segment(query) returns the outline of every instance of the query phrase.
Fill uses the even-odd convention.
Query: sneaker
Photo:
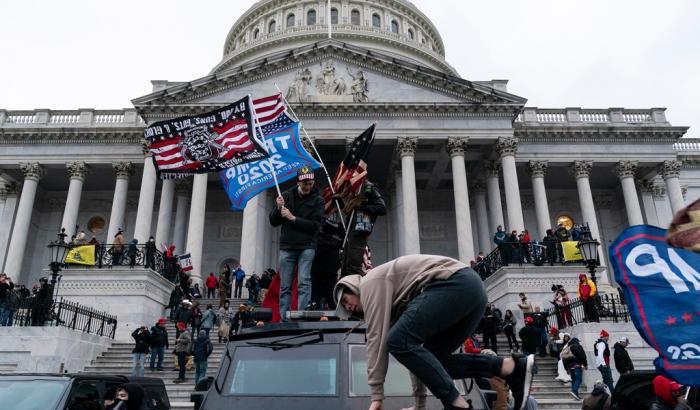
[[[513,409],[516,410],[524,410],[529,396],[533,379],[534,355],[531,354],[526,357],[515,359],[516,363],[513,373],[505,378],[513,395],[515,403]]]
[[[570,393],[574,398],[574,399],[578,401],[582,401],[583,400],[577,393],[571,392]]]

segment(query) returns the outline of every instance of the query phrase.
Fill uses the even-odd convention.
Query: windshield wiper
[[[270,342],[247,342],[247,345],[258,347],[270,348],[274,351],[280,350],[288,348],[293,348],[323,342],[323,334],[320,330],[316,330],[309,332],[287,338],[277,340]],[[317,338],[294,343],[285,343],[287,342],[306,337],[310,337],[311,336],[315,336]]]

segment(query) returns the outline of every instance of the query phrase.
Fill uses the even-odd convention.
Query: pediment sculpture
[[[289,86],[286,93],[286,100],[293,102],[353,102],[358,103],[369,102],[368,93],[369,89],[367,76],[361,68],[353,71],[347,66],[346,71],[351,80],[347,80],[337,71],[333,61],[321,62],[319,71],[316,76],[315,90],[310,86],[315,74],[308,68],[298,70],[293,81]]]

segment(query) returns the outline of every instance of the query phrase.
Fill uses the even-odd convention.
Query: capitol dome
[[[445,60],[444,44],[436,28],[428,18],[410,2],[405,0],[343,0],[331,2],[332,36],[336,40],[369,50],[380,51],[384,54],[452,75],[458,74]],[[328,18],[327,1],[281,0],[261,0],[256,3],[236,21],[226,38],[222,60],[211,72],[219,73],[278,52],[289,51],[328,38]]]

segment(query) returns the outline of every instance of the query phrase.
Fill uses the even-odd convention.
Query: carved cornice
[[[33,128],[33,125],[28,127],[4,128],[0,128],[0,145],[24,145],[47,144],[104,144],[127,145],[139,143],[143,136],[143,127],[128,129],[112,129],[95,126],[86,127],[79,129],[57,128]]]
[[[608,143],[612,140],[623,142],[643,142],[648,144],[653,142],[674,143],[687,132],[688,127],[650,126],[644,126],[625,124],[618,124],[598,127],[585,124],[574,124],[551,126],[547,125],[533,126],[526,126],[514,123],[514,136],[526,143],[537,142],[574,143]]]
[[[29,162],[25,163],[20,163],[19,166],[24,176],[24,180],[33,180],[38,181],[42,177],[44,173],[43,168],[39,163],[35,162]]]
[[[548,165],[548,161],[537,160],[539,161],[529,161],[528,171],[529,175],[533,178],[544,178],[545,176]]]
[[[678,160],[668,160],[663,162],[660,166],[659,171],[664,179],[675,178],[679,178],[682,165],[682,161]]]
[[[570,170],[571,172],[577,179],[582,178],[588,178],[593,165],[593,161],[579,160],[573,163]]]
[[[452,137],[448,137],[447,142],[447,151],[451,157],[460,156],[464,156],[467,146],[468,142],[468,138]]]
[[[80,161],[75,161],[71,162],[68,162],[66,165],[68,176],[72,179],[78,179],[82,180],[86,177],[89,171],[88,166],[84,162]]]
[[[665,198],[666,194],[666,189],[663,185],[657,184],[655,184],[653,188],[652,194],[655,199],[661,199]]]
[[[496,150],[500,156],[502,158],[506,156],[515,156],[518,148],[518,139],[511,137],[502,137],[497,140],[496,146]]]
[[[408,156],[415,156],[415,152],[417,147],[418,138],[414,137],[398,137],[398,146],[401,157]]]
[[[488,177],[498,177],[500,172],[501,166],[500,161],[485,161],[484,164],[484,168],[486,173]]]
[[[121,162],[114,162],[112,165],[117,179],[127,179],[134,174],[135,168],[132,163],[127,161]]]
[[[177,195],[180,196],[189,196],[191,192],[192,186],[192,180],[193,179],[190,178],[186,179],[182,179],[176,180],[175,185],[175,190]]]
[[[638,161],[626,160],[622,161],[619,161],[615,166],[613,170],[616,175],[621,179],[628,178],[634,178],[638,167]]]

